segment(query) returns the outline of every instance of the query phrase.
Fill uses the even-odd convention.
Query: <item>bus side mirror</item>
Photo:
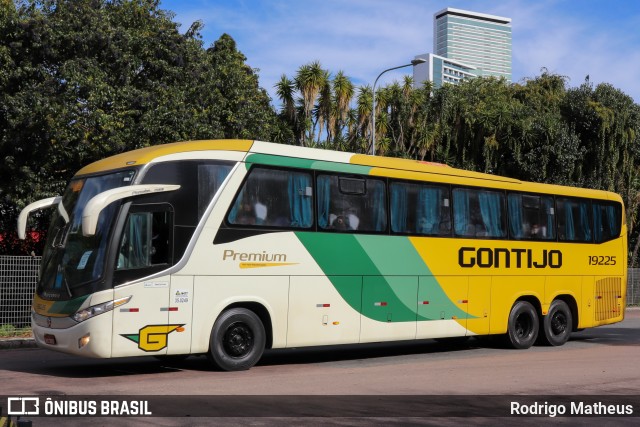
[[[112,202],[126,198],[141,196],[155,193],[179,190],[180,185],[152,184],[147,184],[145,185],[135,185],[120,187],[103,192],[91,198],[83,210],[82,219],[82,232],[84,236],[91,236],[95,235],[99,216],[101,211],[108,206]]]
[[[18,219],[17,227],[17,231],[19,239],[24,240],[26,237],[26,226],[29,214],[34,211],[49,208],[57,205],[61,206],[60,203],[63,197],[59,196],[43,199],[32,203],[26,206],[20,213]]]

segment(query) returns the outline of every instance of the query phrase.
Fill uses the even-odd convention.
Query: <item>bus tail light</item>
[[[131,296],[126,297],[96,305],[87,308],[79,311],[75,313],[72,317],[75,321],[79,323],[87,320],[100,314],[102,314],[110,311],[117,307],[118,307],[127,303],[131,300]]]

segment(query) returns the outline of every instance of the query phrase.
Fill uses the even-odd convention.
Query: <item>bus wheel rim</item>
[[[523,314],[519,316],[516,320],[515,329],[516,336],[519,338],[524,338],[530,335],[532,327],[531,326],[531,321],[529,317]]]
[[[254,338],[252,331],[245,323],[237,322],[230,325],[225,332],[223,339],[223,346],[226,353],[232,357],[238,358],[246,356],[251,350],[253,348]]]
[[[555,335],[560,335],[566,331],[567,327],[567,319],[564,313],[557,312],[553,316],[551,320],[551,332]]]

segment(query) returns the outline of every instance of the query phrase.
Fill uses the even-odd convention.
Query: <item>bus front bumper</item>
[[[76,322],[69,317],[48,317],[32,312],[31,321],[34,338],[39,347],[65,353],[94,358],[111,358],[112,322],[112,313],[108,312],[80,323]]]

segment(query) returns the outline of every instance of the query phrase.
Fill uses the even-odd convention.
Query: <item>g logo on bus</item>
[[[46,324],[47,322],[47,328],[51,328],[52,322],[52,321],[51,317],[47,317]]]
[[[158,351],[167,347],[168,341],[168,334],[174,331],[180,332],[184,331],[183,324],[175,324],[173,325],[147,325],[140,329],[138,334],[121,334],[121,336],[130,340],[138,344],[138,349],[149,352]]]

